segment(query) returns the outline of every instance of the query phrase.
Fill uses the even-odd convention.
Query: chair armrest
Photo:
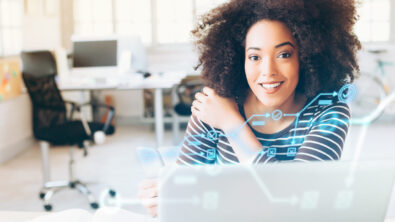
[[[99,108],[106,108],[110,110],[115,110],[114,107],[106,104],[98,103],[88,102],[86,103],[79,104],[78,103],[79,107],[86,106],[91,106]]]
[[[71,121],[73,118],[74,111],[77,110],[79,111],[80,110],[80,106],[76,103],[71,101],[65,101],[64,100],[65,104],[70,104],[72,107],[70,113],[70,115],[68,119]]]
[[[81,104],[77,104],[73,102],[69,102],[68,100],[68,102],[73,104],[76,105],[78,111],[80,111],[80,108],[84,106],[90,106],[98,108],[105,108],[109,110],[108,115],[107,113],[107,118],[106,122],[105,122],[102,130],[105,132],[107,131],[113,119],[115,114],[115,110],[113,106],[107,105],[108,104],[94,103],[90,102]],[[82,116],[81,115],[81,120],[84,121],[86,122],[86,125],[88,125],[87,122],[84,117]],[[90,131],[88,135],[91,135]],[[85,124],[84,122],[83,123]]]

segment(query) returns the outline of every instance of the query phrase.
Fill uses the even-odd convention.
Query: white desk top
[[[145,89],[166,89],[171,88],[180,82],[186,75],[181,73],[167,73],[162,75],[157,74],[147,78],[143,78],[141,74],[114,75],[110,77],[96,76],[80,76],[70,75],[66,78],[59,79],[58,84],[59,89],[64,91],[73,90],[122,90]]]

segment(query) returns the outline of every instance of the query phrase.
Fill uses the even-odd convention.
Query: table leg
[[[177,113],[175,112],[174,108],[178,99],[177,92],[177,85],[173,87],[171,91],[172,95],[172,122],[173,140],[173,145],[177,145],[179,141],[178,142],[180,128],[179,125],[179,117]]]
[[[80,99],[79,103],[82,104],[89,102],[91,102],[92,96],[92,92],[90,89],[88,92],[84,90],[81,90],[80,93]],[[93,121],[93,111],[91,106],[84,106],[83,108],[82,106],[80,112],[84,115],[87,121]]]
[[[157,147],[158,147],[162,146],[164,133],[164,129],[163,112],[163,98],[162,89],[160,88],[156,88],[155,90],[154,103],[155,127],[156,139],[156,143]]]

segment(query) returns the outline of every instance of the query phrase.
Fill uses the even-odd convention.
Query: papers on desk
[[[93,214],[92,214],[85,210],[79,209],[74,209],[62,211],[61,212],[51,213],[47,215],[41,216],[33,220],[27,222],[71,222],[69,221],[78,222],[114,222],[112,221],[121,222],[131,222],[129,221],[138,222],[157,222],[158,220],[146,215],[139,214],[117,208],[103,207],[98,210]]]
[[[155,74],[147,78],[143,78],[142,76],[137,74],[138,75],[130,75],[125,77],[121,77],[119,78],[120,82],[119,89],[140,88],[170,88],[177,84],[183,79],[185,75],[182,76],[178,75],[173,75],[169,74],[163,75],[159,74]]]
[[[66,78],[63,78],[58,80],[58,86],[60,90],[85,90],[104,89],[114,89],[118,87],[119,83],[119,81],[115,79],[106,78],[102,77],[70,77]]]

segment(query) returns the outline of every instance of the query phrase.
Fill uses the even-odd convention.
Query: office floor
[[[103,145],[90,148],[88,157],[84,158],[81,151],[76,150],[75,154],[76,160],[76,176],[91,183],[90,188],[97,196],[107,187],[115,188],[124,198],[132,198],[136,196],[138,183],[143,177],[143,172],[136,157],[135,148],[141,146],[155,146],[155,136],[150,126],[119,126],[115,135],[107,138],[107,142]],[[41,185],[41,167],[39,147],[37,145],[0,166],[0,210],[43,211],[42,204],[38,197],[38,191]],[[395,159],[395,148],[392,138],[395,133],[395,122],[387,123],[382,122],[373,124],[369,128],[362,147],[360,159],[364,160],[371,159]],[[90,210],[87,200],[76,191],[70,190],[57,193],[52,200],[55,211],[73,208],[81,208]],[[63,179],[67,177],[68,148],[64,147],[59,147],[51,150],[52,179]],[[350,131],[342,158],[348,160],[353,159],[357,142],[360,138],[361,127],[353,126]],[[389,206],[388,217],[395,218],[395,188]],[[140,205],[125,205],[124,208],[139,212],[145,212]],[[171,132],[167,131],[164,144],[170,145],[172,140]]]

